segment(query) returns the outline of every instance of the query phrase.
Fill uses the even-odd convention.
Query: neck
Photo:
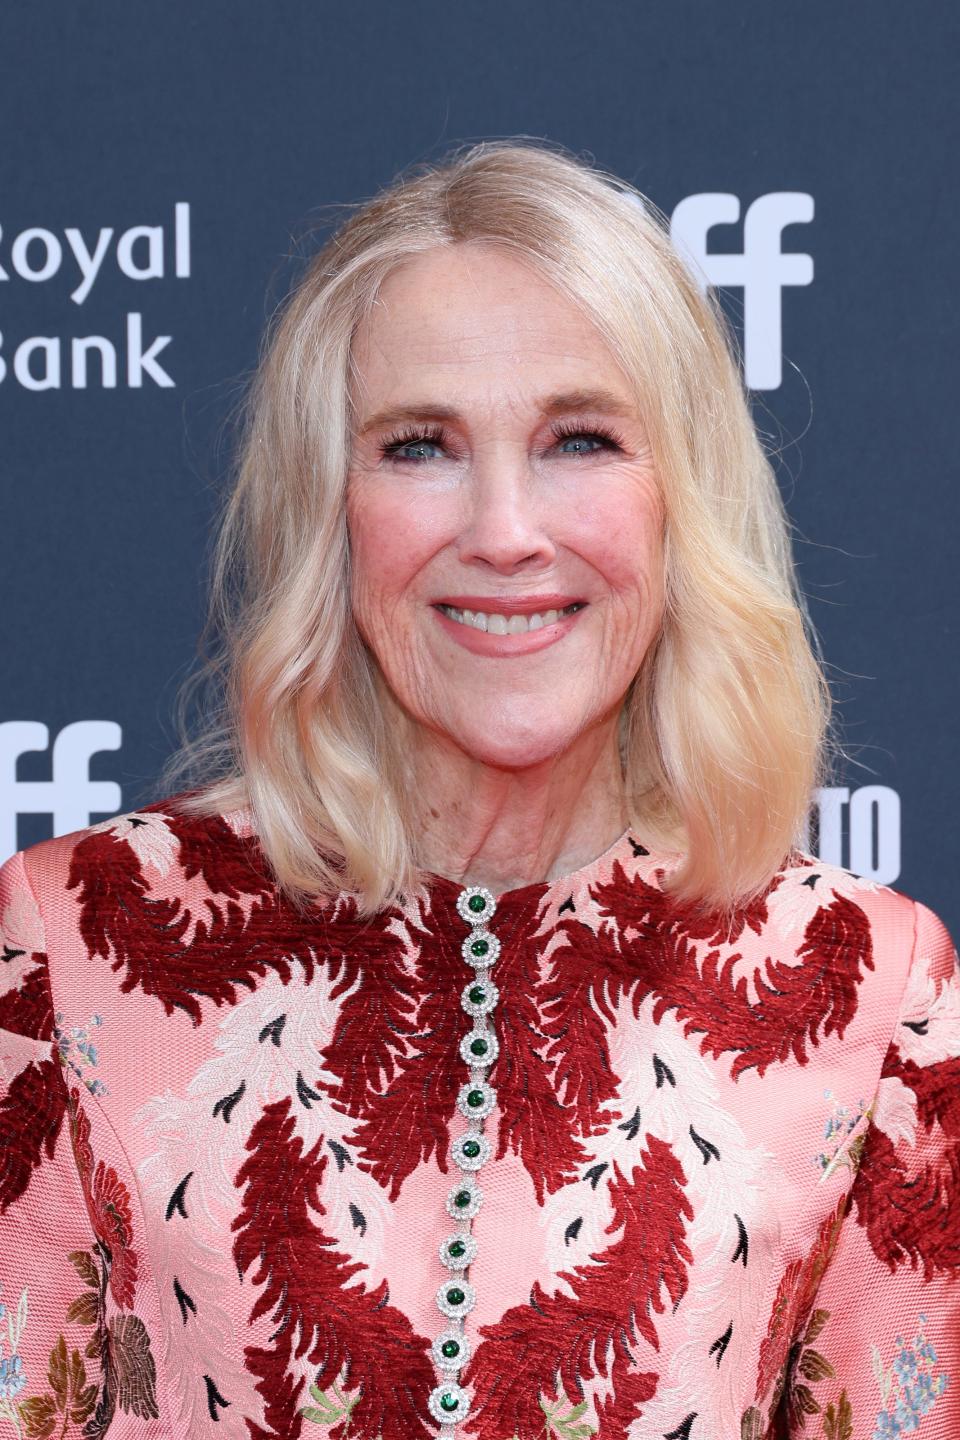
[[[616,715],[581,735],[566,752],[522,769],[503,770],[466,755],[447,739],[428,732],[418,735],[413,754],[415,814],[420,842],[417,859],[425,869],[465,885],[484,885],[496,894],[527,884],[551,881],[584,866],[608,849],[627,827],[629,821],[619,753]]]

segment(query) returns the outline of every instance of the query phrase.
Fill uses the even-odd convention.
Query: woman
[[[703,300],[669,245],[660,216],[629,187],[545,145],[483,144],[406,177],[356,212],[313,260],[272,330],[253,391],[237,483],[221,532],[214,598],[224,708],[177,762],[203,780],[144,809],[31,848],[4,866],[4,1208],[2,1416],[19,1435],[381,1437],[719,1440],[960,1434],[959,988],[950,939],[925,907],[817,861],[794,846],[821,765],[828,699],[795,596],[785,521],[718,308]]]

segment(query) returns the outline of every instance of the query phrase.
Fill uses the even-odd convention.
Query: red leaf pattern
[[[657,1434],[695,1440],[793,1423],[755,1409],[777,1397],[793,1348],[816,1310],[818,1381],[831,1378],[839,1325],[816,1306],[827,1277],[864,1256],[897,1282],[914,1275],[918,1288],[960,1278],[960,1038],[939,950],[929,967],[939,1032],[928,1031],[922,979],[899,1031],[890,1000],[910,964],[906,901],[794,854],[764,893],[730,920],[676,905],[663,886],[672,859],[649,854],[631,834],[568,880],[515,888],[497,899],[496,1107],[484,1129],[493,1151],[479,1181],[497,1204],[477,1222],[484,1238],[467,1276],[479,1295],[467,1324],[474,1352],[460,1379],[472,1392],[463,1434],[477,1440],[626,1440],[653,1426]],[[7,990],[0,996],[0,1212],[35,1228],[49,1167],[70,1163],[84,1227],[93,1226],[102,1301],[129,1313],[155,1294],[162,1323],[175,1326],[188,1437],[161,1428],[164,1440],[207,1440],[244,1430],[253,1440],[297,1440],[318,1431],[316,1401],[331,1440],[414,1440],[438,1432],[426,1409],[437,1375],[430,1343],[445,1323],[433,1294],[445,1276],[438,1241],[449,1231],[443,1200],[455,1173],[450,1145],[463,1133],[455,1097],[468,1072],[457,1052],[468,1026],[458,884],[435,876],[417,896],[362,921],[352,895],[296,911],[277,891],[244,816],[191,819],[169,803],[51,842],[60,888],[44,893],[46,850],[27,855],[42,909],[55,919],[43,953],[25,939],[7,947]],[[96,1015],[96,1104],[68,1087],[54,1047],[54,1017],[86,1045],[86,1017]],[[841,1159],[822,1151],[828,1086],[841,1115],[860,1114],[862,1132]],[[218,1311],[210,1255],[218,1254],[221,1291],[233,1287]],[[487,1215],[510,1217],[501,1234],[486,1233]],[[112,1131],[118,1142],[109,1159],[94,1152]],[[31,1298],[30,1315],[54,1314],[48,1300]],[[237,1335],[234,1356],[221,1355],[220,1337]],[[797,1212],[778,1214],[781,1189]]]

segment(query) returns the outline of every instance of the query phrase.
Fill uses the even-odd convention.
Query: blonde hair
[[[666,605],[663,626],[625,696],[619,735],[628,813],[638,834],[684,852],[669,885],[679,900],[730,909],[762,892],[802,832],[813,788],[821,776],[830,700],[794,576],[788,527],[774,475],[752,422],[732,334],[715,297],[703,295],[670,243],[667,218],[631,186],[559,148],[524,139],[476,144],[407,173],[353,212],[318,252],[267,327],[258,368],[245,400],[237,477],[218,530],[206,632],[216,643],[181,695],[180,724],[197,683],[213,685],[202,723],[164,769],[163,783],[199,782],[176,806],[193,815],[249,808],[257,838],[281,889],[301,906],[348,887],[359,895],[362,913],[372,913],[421,884],[402,739],[404,718],[352,622],[345,489],[350,443],[351,341],[386,277],[409,256],[473,240],[502,246],[555,284],[590,316],[634,385],[655,458],[665,509]]]

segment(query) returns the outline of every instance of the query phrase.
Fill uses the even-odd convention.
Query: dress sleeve
[[[886,1440],[916,1434],[919,1440],[956,1440],[960,1435],[960,978],[955,949],[940,919],[917,904],[914,949],[894,1034],[887,1051],[867,1128],[855,1142],[851,1163],[859,1162],[847,1212],[804,1331],[793,1347],[791,1377],[784,1399],[783,1433],[832,1440]]]
[[[42,920],[19,853],[0,867],[0,1290],[0,1422],[0,1433],[28,1437],[79,1435],[88,1423],[102,1436],[112,1419],[111,1398],[104,1385],[106,1318],[106,1260],[92,1225],[77,1160],[77,1118],[60,1060]]]

